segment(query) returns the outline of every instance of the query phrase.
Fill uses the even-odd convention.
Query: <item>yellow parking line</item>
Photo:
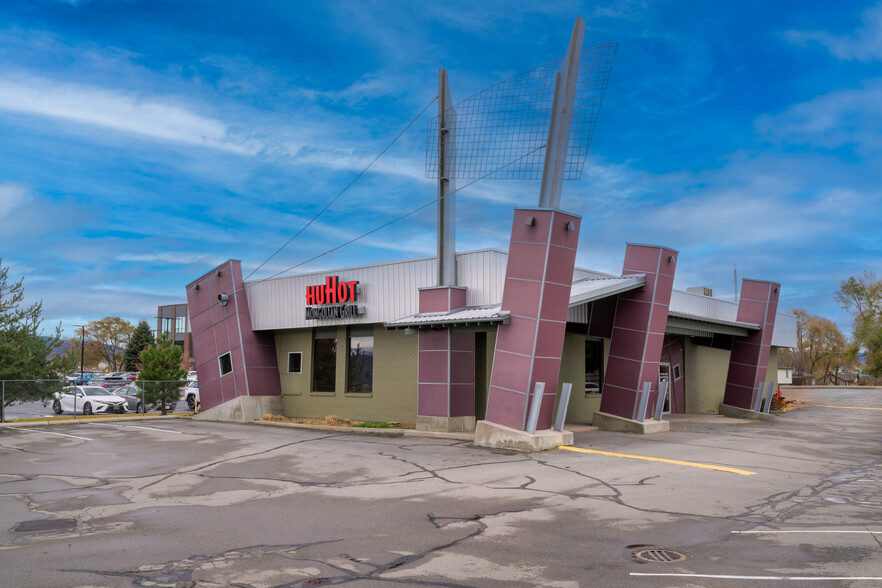
[[[754,472],[721,466],[660,458],[617,453],[566,446],[561,446],[560,449],[572,451],[633,459],[658,462],[666,463],[719,471],[744,475],[755,475],[757,472]]]
[[[861,410],[882,410],[882,408],[876,407],[860,407],[838,406],[814,405],[811,405],[815,407],[830,408],[850,409]]]

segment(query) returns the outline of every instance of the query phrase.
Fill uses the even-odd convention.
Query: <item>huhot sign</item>
[[[359,281],[342,281],[336,276],[325,278],[325,284],[321,285],[306,286],[306,303],[305,316],[306,320],[329,319],[334,319],[356,317],[360,315],[358,304],[346,304],[357,302],[358,291],[357,286]]]

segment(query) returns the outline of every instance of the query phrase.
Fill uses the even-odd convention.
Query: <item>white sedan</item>
[[[62,393],[58,394],[53,403],[53,409],[56,414],[61,414],[66,411],[75,412],[80,412],[85,415],[95,414],[126,413],[126,400],[101,387],[93,386],[77,386],[64,389]]]

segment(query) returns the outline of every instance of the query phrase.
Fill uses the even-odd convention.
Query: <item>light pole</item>
[[[80,376],[79,380],[81,384],[83,382],[84,368],[84,333],[85,325],[73,325],[81,328],[81,347]]]

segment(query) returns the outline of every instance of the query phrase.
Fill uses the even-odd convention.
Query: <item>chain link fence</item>
[[[60,380],[0,380],[0,423],[11,420],[57,416],[72,416],[96,414],[120,414],[162,412],[163,403],[167,413],[173,413],[179,408],[183,411],[198,411],[198,389],[193,393],[185,381],[118,381],[96,382],[73,386],[70,380]],[[179,405],[179,401],[191,401],[186,404]]]

